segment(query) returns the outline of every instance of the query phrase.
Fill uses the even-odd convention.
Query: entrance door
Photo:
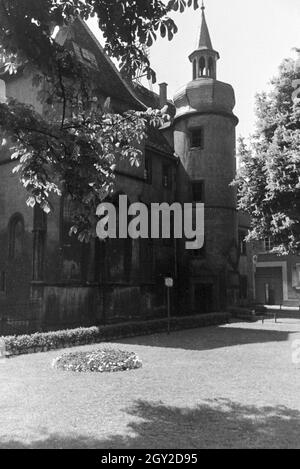
[[[283,290],[282,267],[258,267],[256,271],[256,301],[261,304],[278,305],[283,302]]]
[[[213,285],[209,284],[195,284],[194,289],[194,311],[198,313],[199,314],[205,314],[209,313],[213,311]]]

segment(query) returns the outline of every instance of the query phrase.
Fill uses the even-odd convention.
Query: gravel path
[[[293,362],[293,346],[300,348],[300,321],[295,319],[282,319],[278,325],[269,320],[264,324],[237,323],[225,326],[176,332],[168,336],[164,334],[120,340],[114,347],[136,352],[143,361],[142,369],[125,372],[99,374],[63,372],[51,368],[51,361],[59,355],[58,351],[16,357],[0,362],[0,448],[146,448],[176,449],[185,448],[300,448],[300,353],[298,354],[299,364]],[[101,348],[108,344],[101,344],[76,348],[82,350]]]

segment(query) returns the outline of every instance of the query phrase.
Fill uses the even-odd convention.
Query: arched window
[[[205,74],[205,58],[203,57],[201,57],[199,61],[199,77],[203,77]]]
[[[208,75],[209,77],[213,77],[214,71],[214,65],[213,60],[210,56],[208,64]]]
[[[132,266],[133,245],[132,240],[128,235],[124,238],[119,236],[120,224],[121,220],[120,217],[121,213],[119,212],[124,208],[119,206],[120,196],[125,196],[125,194],[117,192],[111,199],[110,202],[115,206],[116,214],[116,238],[108,238],[106,241],[106,260],[108,269],[109,281],[122,282],[128,283],[130,281]],[[128,224],[130,221],[130,217],[127,218],[127,226],[122,227],[122,230],[128,230]],[[130,204],[128,197],[127,199],[127,211]]]
[[[70,281],[78,281],[86,282],[87,277],[89,258],[89,244],[84,242],[79,241],[77,234],[70,234],[71,227],[74,225],[74,218],[80,211],[78,203],[72,199],[73,198],[69,195],[65,193],[61,199],[61,212],[60,233],[60,237],[62,260],[62,279]]]
[[[194,81],[197,77],[197,64],[195,59],[193,62],[193,79]]]
[[[13,259],[17,258],[22,255],[24,242],[24,235],[25,231],[24,224],[24,220],[22,215],[17,213],[11,217],[9,224],[9,258]]]

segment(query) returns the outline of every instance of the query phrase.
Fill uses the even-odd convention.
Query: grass
[[[155,448],[170,449],[179,448],[300,448],[300,365],[292,362],[292,342],[300,339],[300,321],[285,319],[276,324],[269,320],[262,324],[237,323],[225,326],[174,332],[169,336],[162,334],[121,340],[109,345],[127,351],[134,350],[143,362],[143,367],[126,373],[67,373],[51,368],[52,361],[60,354],[56,351],[15,357],[0,362],[0,448]],[[78,347],[72,351],[99,350],[99,345]]]

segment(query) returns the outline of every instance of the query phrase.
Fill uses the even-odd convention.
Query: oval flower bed
[[[52,366],[54,368],[66,371],[85,372],[111,372],[122,371],[140,368],[142,364],[136,353],[112,349],[99,349],[94,351],[82,352],[77,352],[65,353],[54,360]]]

